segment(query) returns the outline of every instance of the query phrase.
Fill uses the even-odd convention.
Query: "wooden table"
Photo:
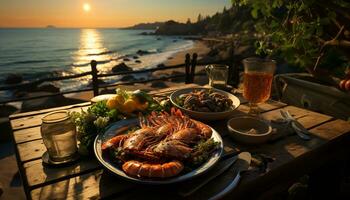
[[[98,199],[102,198],[129,199],[144,199],[148,197],[159,198],[163,195],[176,199],[180,197],[170,192],[176,185],[154,187],[139,185],[120,179],[106,172],[94,157],[83,159],[77,163],[63,168],[50,168],[42,165],[41,156],[46,150],[41,137],[40,130],[41,118],[47,113],[55,110],[66,109],[77,111],[87,108],[91,103],[83,103],[75,105],[18,114],[10,116],[19,170],[22,178],[25,191],[28,199]],[[349,148],[343,148],[350,145],[350,124],[345,121],[333,118],[329,116],[273,101],[262,104],[263,117],[270,120],[280,118],[279,109],[285,109],[291,112],[305,127],[309,129],[313,136],[310,141],[304,141],[295,135],[290,135],[274,141],[258,146],[247,146],[236,143],[227,135],[226,121],[208,123],[221,134],[224,140],[225,152],[248,150],[252,153],[264,154],[275,159],[268,164],[267,170],[252,170],[244,175],[239,185],[228,196],[229,198],[238,197],[252,197],[273,193],[280,189],[285,189],[283,183],[287,183],[302,175],[311,171],[335,158],[349,153]],[[237,110],[235,115],[247,113],[248,108],[244,99],[240,97],[242,104]],[[152,92],[158,94],[167,94],[178,88],[167,88],[169,89]],[[226,175],[215,180],[215,185],[220,185],[221,180],[233,178]],[[198,195],[194,195],[189,199],[203,199]],[[189,87],[194,85],[183,85],[183,87]]]

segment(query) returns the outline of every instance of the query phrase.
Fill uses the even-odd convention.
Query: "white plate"
[[[204,173],[217,163],[223,151],[223,141],[220,135],[212,128],[212,134],[211,138],[215,141],[220,143],[219,147],[212,155],[208,160],[196,169],[192,171],[185,174],[181,174],[177,176],[169,178],[157,178],[153,179],[149,178],[142,178],[142,179],[129,176],[114,162],[107,157],[109,156],[103,156],[101,148],[102,143],[113,137],[118,134],[122,134],[131,127],[135,127],[138,123],[138,119],[130,119],[126,120],[122,120],[117,122],[110,125],[104,133],[98,135],[95,140],[94,145],[94,151],[97,158],[100,163],[107,169],[114,174],[126,179],[132,181],[144,184],[154,184],[152,185],[167,184],[174,183],[184,181],[192,178]]]

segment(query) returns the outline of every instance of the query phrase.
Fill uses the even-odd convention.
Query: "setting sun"
[[[91,8],[90,5],[91,4],[85,3],[83,5],[83,9],[85,12],[89,12]]]

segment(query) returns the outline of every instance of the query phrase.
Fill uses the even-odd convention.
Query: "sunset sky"
[[[171,19],[184,22],[190,17],[192,21],[196,21],[198,14],[206,15],[210,15],[222,10],[224,6],[230,7],[230,0],[0,0],[0,27],[44,27],[48,25],[54,25],[58,27],[123,27],[142,22],[146,22],[163,21]]]

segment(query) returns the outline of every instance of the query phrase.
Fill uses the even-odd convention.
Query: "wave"
[[[61,49],[57,49],[53,50],[55,52],[69,51],[76,51],[79,49],[77,48],[65,48]]]
[[[0,64],[0,66],[14,65],[27,64],[39,63],[54,62],[60,62],[65,60],[61,59],[51,59],[49,60],[31,60],[19,61],[11,62]]]
[[[87,54],[87,56],[93,56],[104,55],[114,53],[114,51],[106,51],[99,53],[95,53]]]

